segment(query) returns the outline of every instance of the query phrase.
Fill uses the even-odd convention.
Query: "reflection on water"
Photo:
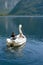
[[[15,55],[20,57],[21,55],[22,57],[22,51],[25,46],[25,42],[24,44],[18,47],[10,47],[8,48],[7,46],[6,51],[8,51],[15,54]]]

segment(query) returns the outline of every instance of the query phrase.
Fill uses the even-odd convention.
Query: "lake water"
[[[9,65],[7,64],[12,65],[43,65],[43,17],[9,17],[5,16],[7,17],[0,17],[0,65]],[[11,49],[11,48],[8,49],[6,45],[6,40],[9,36],[10,38],[11,33],[14,31],[16,35],[19,33],[18,28],[19,24],[22,24],[23,27],[22,28],[24,34],[27,38],[27,41],[25,45],[15,49]]]

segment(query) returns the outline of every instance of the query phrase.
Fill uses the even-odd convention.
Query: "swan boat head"
[[[20,24],[19,27],[20,28],[23,26]]]
[[[22,28],[21,30],[22,26],[20,23],[19,28],[19,33],[22,34]]]

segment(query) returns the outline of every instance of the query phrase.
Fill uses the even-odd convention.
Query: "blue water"
[[[12,65],[43,65],[43,17],[0,17],[0,65],[9,65],[7,64]],[[10,38],[10,36],[13,30],[14,31],[16,35],[17,34],[19,33],[18,29],[18,25],[21,24],[23,25],[22,31],[23,30],[24,35],[27,37],[27,41],[25,45],[14,49],[8,48],[7,48],[6,44],[6,40],[9,36]]]

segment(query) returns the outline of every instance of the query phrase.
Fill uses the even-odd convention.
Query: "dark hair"
[[[14,34],[14,32],[11,33]]]
[[[13,33],[12,31],[11,37],[15,37],[14,31]]]

